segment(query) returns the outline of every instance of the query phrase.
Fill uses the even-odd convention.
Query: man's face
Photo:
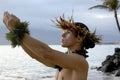
[[[65,30],[64,30],[62,34],[61,45],[64,47],[68,47],[73,46],[76,42],[77,39],[71,30],[67,29]]]

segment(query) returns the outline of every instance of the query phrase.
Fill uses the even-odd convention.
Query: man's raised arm
[[[49,67],[53,67],[53,63],[50,61],[46,60],[43,58],[42,58],[34,53],[35,52],[31,52],[33,51],[29,49],[23,44],[21,46],[28,55],[34,59],[35,59],[40,62]]]

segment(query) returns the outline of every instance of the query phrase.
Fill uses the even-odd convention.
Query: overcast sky
[[[4,24],[3,25],[2,19],[4,11],[7,11],[14,14],[22,20],[20,21],[28,21],[30,25],[29,26],[31,33],[32,36],[46,43],[51,44],[55,43],[59,43],[61,35],[61,31],[56,28],[55,27],[54,23],[51,22],[51,19],[53,19],[56,17],[62,16],[64,14],[66,18],[72,14],[72,10],[74,11],[73,15],[76,22],[82,22],[86,24],[92,32],[93,31],[96,29],[98,35],[102,35],[103,41],[107,42],[116,41],[120,41],[120,34],[118,31],[114,17],[114,16],[113,12],[108,12],[110,11],[98,9],[88,10],[88,8],[97,4],[101,4],[101,0],[0,0],[0,44],[6,43],[5,34],[7,31]],[[120,10],[118,10],[118,15],[120,19],[120,17],[119,12],[120,14]]]

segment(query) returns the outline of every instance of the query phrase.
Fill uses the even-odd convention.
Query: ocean
[[[51,68],[47,67],[34,59],[33,59],[23,51],[24,50],[20,47],[13,48],[9,45],[0,45],[0,80],[55,80],[55,76],[56,70]],[[88,80],[120,80],[120,77],[116,77],[112,74],[104,73],[96,70],[95,68],[101,66],[101,62],[104,61],[107,55],[113,55],[114,53],[114,48],[119,47],[120,49],[120,45],[96,45],[96,47],[88,50],[89,54],[88,52],[89,57],[87,59],[88,62],[90,67],[89,68],[88,76]],[[59,45],[49,45],[50,47],[60,51],[65,52],[66,50],[67,49],[63,48]]]

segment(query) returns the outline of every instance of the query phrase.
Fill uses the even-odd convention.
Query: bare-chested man
[[[87,80],[88,72],[88,70],[89,66],[87,60],[86,62],[86,57],[89,57],[85,54],[87,53],[86,49],[93,48],[95,45],[95,43],[99,42],[99,37],[98,39],[94,33],[90,33],[89,28],[88,30],[87,26],[82,23],[76,22],[75,24],[72,19],[70,20],[65,20],[64,18],[60,17],[59,21],[58,19],[56,20],[57,24],[58,27],[62,29],[63,32],[61,40],[61,44],[62,46],[67,48],[68,50],[65,55],[63,52],[62,52],[55,50],[51,48],[46,44],[42,42],[37,40],[29,35],[30,34],[24,33],[24,37],[22,40],[22,44],[20,44],[21,46],[26,52],[29,55],[33,58],[40,62],[49,67],[56,68],[57,70],[56,76],[56,80]],[[19,18],[18,18],[14,15],[7,12],[5,12],[3,17],[3,21],[6,26],[9,29],[7,30],[13,31],[15,30],[15,26],[16,22],[20,22]],[[48,32],[47,34],[49,34]]]

